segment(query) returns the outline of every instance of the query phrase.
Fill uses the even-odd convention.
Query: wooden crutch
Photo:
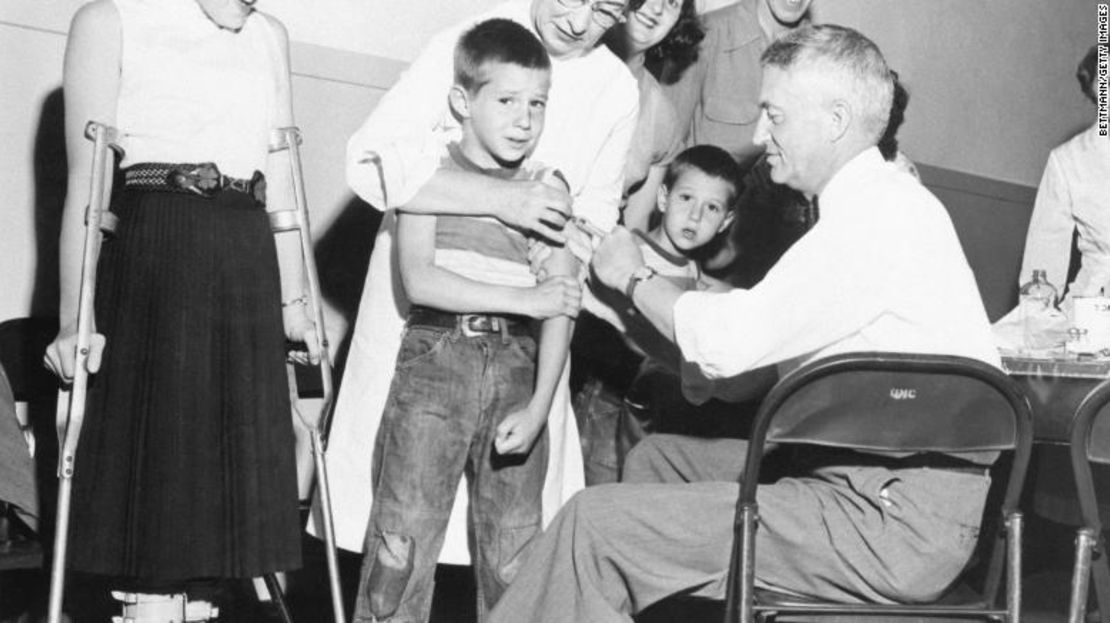
[[[324,324],[323,305],[320,291],[319,278],[312,248],[312,239],[299,148],[302,138],[298,127],[285,127],[274,130],[269,148],[272,152],[288,149],[295,205],[295,210],[281,210],[270,213],[271,230],[275,233],[293,231],[299,232],[302,259],[308,288],[308,296],[315,326],[315,335],[320,346],[319,369],[323,394],[323,403],[319,418],[314,422],[309,421],[299,409],[295,410],[303,425],[309,430],[315,469],[316,490],[319,494],[334,619],[335,623],[346,623],[339,572],[330,491],[325,458],[328,432],[334,403],[333,370]]]
[[[122,158],[123,151],[119,146],[119,134],[116,128],[90,120],[85,129],[85,136],[93,142],[93,156],[89,201],[85,216],[85,234],[78,305],[76,357],[72,386],[59,390],[56,419],[59,448],[57,513],[51,574],[48,615],[48,623],[60,623],[63,598],[73,473],[75,469],[75,455],[85,415],[87,386],[89,373],[87,367],[93,328],[95,286],[100,247],[103,235],[114,230],[117,220],[108,210],[114,161],[109,154],[110,149]]]

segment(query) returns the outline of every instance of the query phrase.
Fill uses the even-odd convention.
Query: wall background
[[[1076,63],[1095,38],[1095,0],[815,0],[816,19],[855,26],[877,42],[908,85],[912,96],[901,138],[903,152],[929,168],[966,176],[972,187],[977,177],[1034,188],[1049,150],[1093,120],[1093,107],[1080,95],[1073,75]],[[353,313],[376,217],[345,188],[342,161],[346,140],[431,34],[463,17],[492,7],[496,0],[265,0],[260,7],[283,19],[291,31],[296,119],[307,137],[303,152],[320,264],[330,302],[330,332],[340,337]],[[0,183],[6,202],[0,213],[0,249],[4,250],[0,279],[0,320],[36,313],[53,314],[56,304],[56,237],[65,177],[60,87],[65,35],[70,19],[83,0],[4,0],[0,6]],[[1028,209],[1027,202],[988,205],[983,220],[990,223],[992,211]],[[1012,215],[998,214],[1000,221],[1013,222]]]

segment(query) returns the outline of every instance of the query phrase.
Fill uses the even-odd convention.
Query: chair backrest
[[[46,349],[58,331],[58,319],[49,317],[25,317],[0,321],[0,363],[6,371],[16,401],[29,401],[39,399],[51,399],[57,396],[58,380],[43,364],[43,357]]]
[[[1075,478],[1079,504],[1084,526],[1092,529],[1097,534],[1101,532],[1101,521],[1097,491],[1092,470],[1089,462],[1110,463],[1110,380],[1105,380],[1090,391],[1077,408],[1071,427],[1070,436],[1071,444],[1070,449],[1072,466]]]
[[[1071,443],[1073,448],[1081,449],[1087,460],[1102,463],[1110,463],[1110,379],[1101,383],[1088,393],[1078,408],[1071,429]]]
[[[1000,370],[979,361],[957,356],[876,352],[845,353],[809,363],[782,379],[764,400],[754,424],[746,474],[757,474],[765,443],[800,443],[890,453],[1014,451],[1019,463],[1026,464],[1032,443],[1032,423],[1029,405],[1018,386]],[[1024,468],[1017,478],[1024,480]]]

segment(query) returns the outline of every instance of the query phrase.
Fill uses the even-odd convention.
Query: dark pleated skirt
[[[98,329],[108,337],[103,365],[90,384],[86,418],[77,453],[73,489],[70,568],[123,578],[158,581],[255,576],[300,566],[300,537],[293,434],[284,357],[279,278],[274,244],[265,211],[244,194],[225,191],[212,200],[189,195],[128,190],[115,197],[112,210],[121,220],[115,236],[104,242],[98,272],[96,311]]]

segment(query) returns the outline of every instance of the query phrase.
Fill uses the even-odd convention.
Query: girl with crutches
[[[319,359],[319,348],[307,308],[298,240],[294,234],[271,235],[266,212],[292,207],[288,150],[268,152],[271,129],[292,125],[287,36],[281,23],[242,0],[94,0],[77,11],[68,38],[64,83],[69,177],[61,244],[61,331],[46,353],[46,362],[65,382],[73,378],[83,215],[90,186],[91,154],[83,134],[89,119],[118,128],[124,155],[113,189],[111,210],[120,223],[102,244],[96,283],[94,334],[89,341],[86,413],[74,463],[67,567],[99,576],[122,596],[125,621],[207,620],[196,580],[262,576],[300,566],[300,539],[292,424],[284,363],[286,338],[307,343],[311,360]]]

